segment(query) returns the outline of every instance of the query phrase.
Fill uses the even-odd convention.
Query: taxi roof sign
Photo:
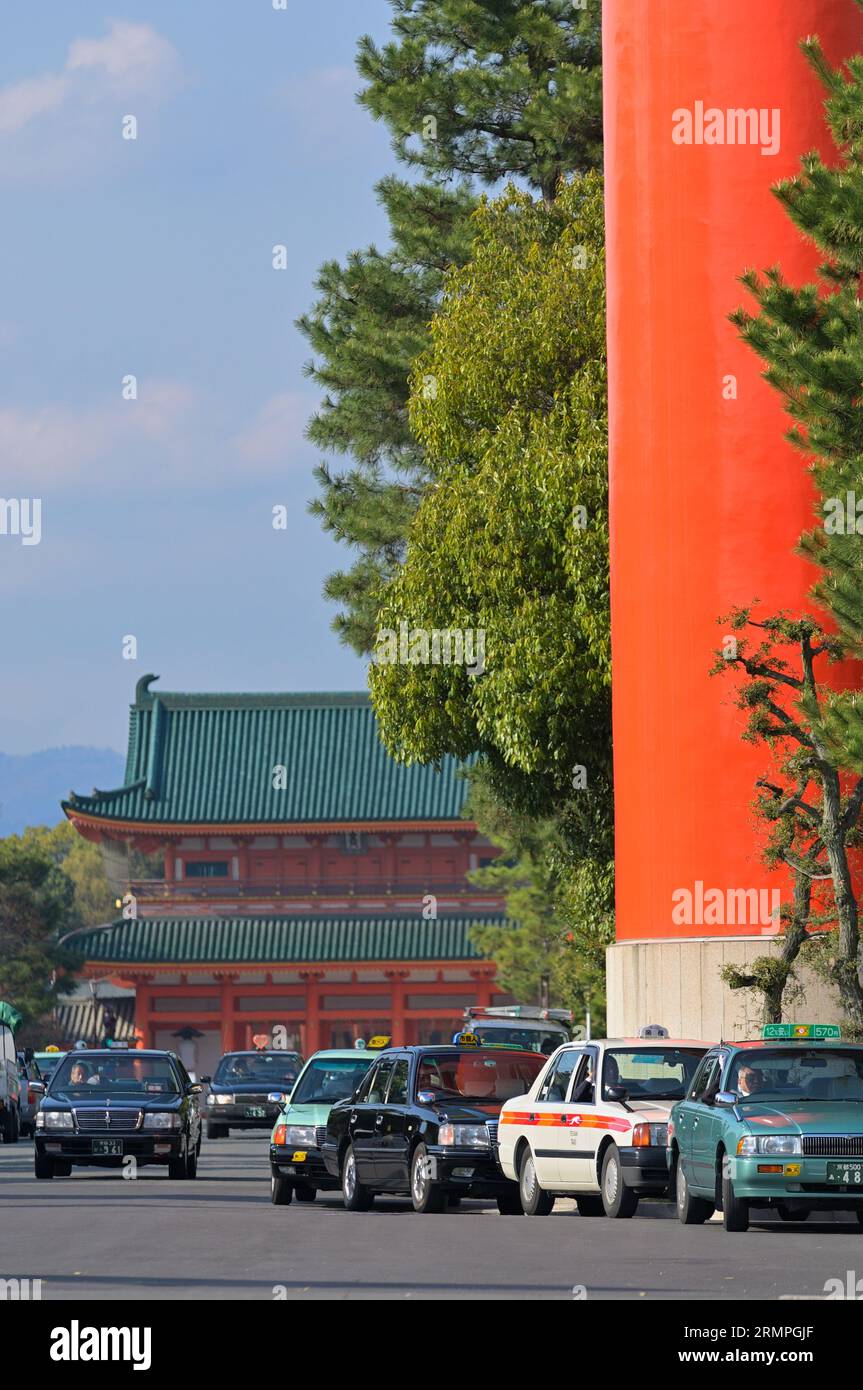
[[[763,1025],[762,1034],[762,1040],[826,1040],[839,1039],[841,1035],[839,1026],[835,1024],[807,1024],[775,1023]]]
[[[385,1035],[376,1035],[370,1039],[365,1045],[367,1050],[382,1050],[389,1046],[392,1037]]]
[[[456,1034],[454,1040],[456,1044],[463,1046],[476,1047],[480,1047],[480,1039],[476,1034],[470,1031],[463,1031]]]

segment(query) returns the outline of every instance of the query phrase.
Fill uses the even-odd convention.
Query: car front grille
[[[321,1125],[316,1127],[315,1132],[315,1143],[317,1148],[321,1149],[323,1146],[326,1134],[326,1126]]]
[[[833,1157],[863,1157],[863,1134],[852,1134],[850,1135],[804,1135],[802,1142],[804,1156]]]
[[[272,1109],[280,1108],[273,1103],[268,1101],[267,1094],[257,1094],[235,1093],[233,1099],[235,1105],[242,1106],[267,1106]]]
[[[487,1128],[489,1132],[490,1140],[492,1149],[496,1149],[498,1144],[498,1128],[499,1122],[496,1120],[486,1122]]]
[[[106,1108],[75,1109],[73,1113],[78,1130],[83,1133],[119,1131],[127,1132],[141,1128],[142,1111],[112,1110]]]

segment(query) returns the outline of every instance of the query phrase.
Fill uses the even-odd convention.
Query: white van
[[[8,1023],[0,1021],[0,1132],[5,1143],[16,1143],[20,1133],[20,1086],[16,1048],[12,1030]]]

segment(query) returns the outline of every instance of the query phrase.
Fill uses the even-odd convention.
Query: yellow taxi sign
[[[456,1034],[455,1041],[458,1045],[465,1046],[471,1046],[480,1047],[480,1039],[474,1032],[467,1031]]]
[[[46,1053],[56,1053],[60,1050],[57,1045],[47,1045],[44,1049]]]
[[[391,1037],[386,1035],[376,1035],[369,1040],[366,1044],[366,1050],[380,1050],[385,1048],[391,1043]]]

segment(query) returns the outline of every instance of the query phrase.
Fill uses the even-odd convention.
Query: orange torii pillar
[[[823,90],[797,46],[805,35],[817,33],[833,63],[863,49],[863,15],[851,0],[603,0],[609,354],[613,691],[616,822],[616,944],[608,951],[609,1033],[623,1035],[655,1021],[686,1037],[738,1036],[755,1022],[756,1001],[731,994],[719,980],[720,965],[767,953],[772,932],[759,921],[709,928],[699,922],[699,893],[777,889],[789,896],[788,880],[763,868],[751,805],[766,753],[740,741],[741,717],[731,704],[731,681],[708,677],[713,653],[723,640],[717,617],[757,597],[769,610],[805,608],[813,573],[793,552],[813,513],[813,496],[802,458],[782,438],[788,423],[777,395],[761,378],[761,361],[740,340],[726,316],[748,297],[736,279],[745,268],[778,264],[794,283],[812,278],[816,259],[769,190],[773,182],[796,171],[800,154],[817,147],[829,158],[834,150],[823,119]],[[671,917],[678,889],[692,893],[692,922],[679,926]]]

